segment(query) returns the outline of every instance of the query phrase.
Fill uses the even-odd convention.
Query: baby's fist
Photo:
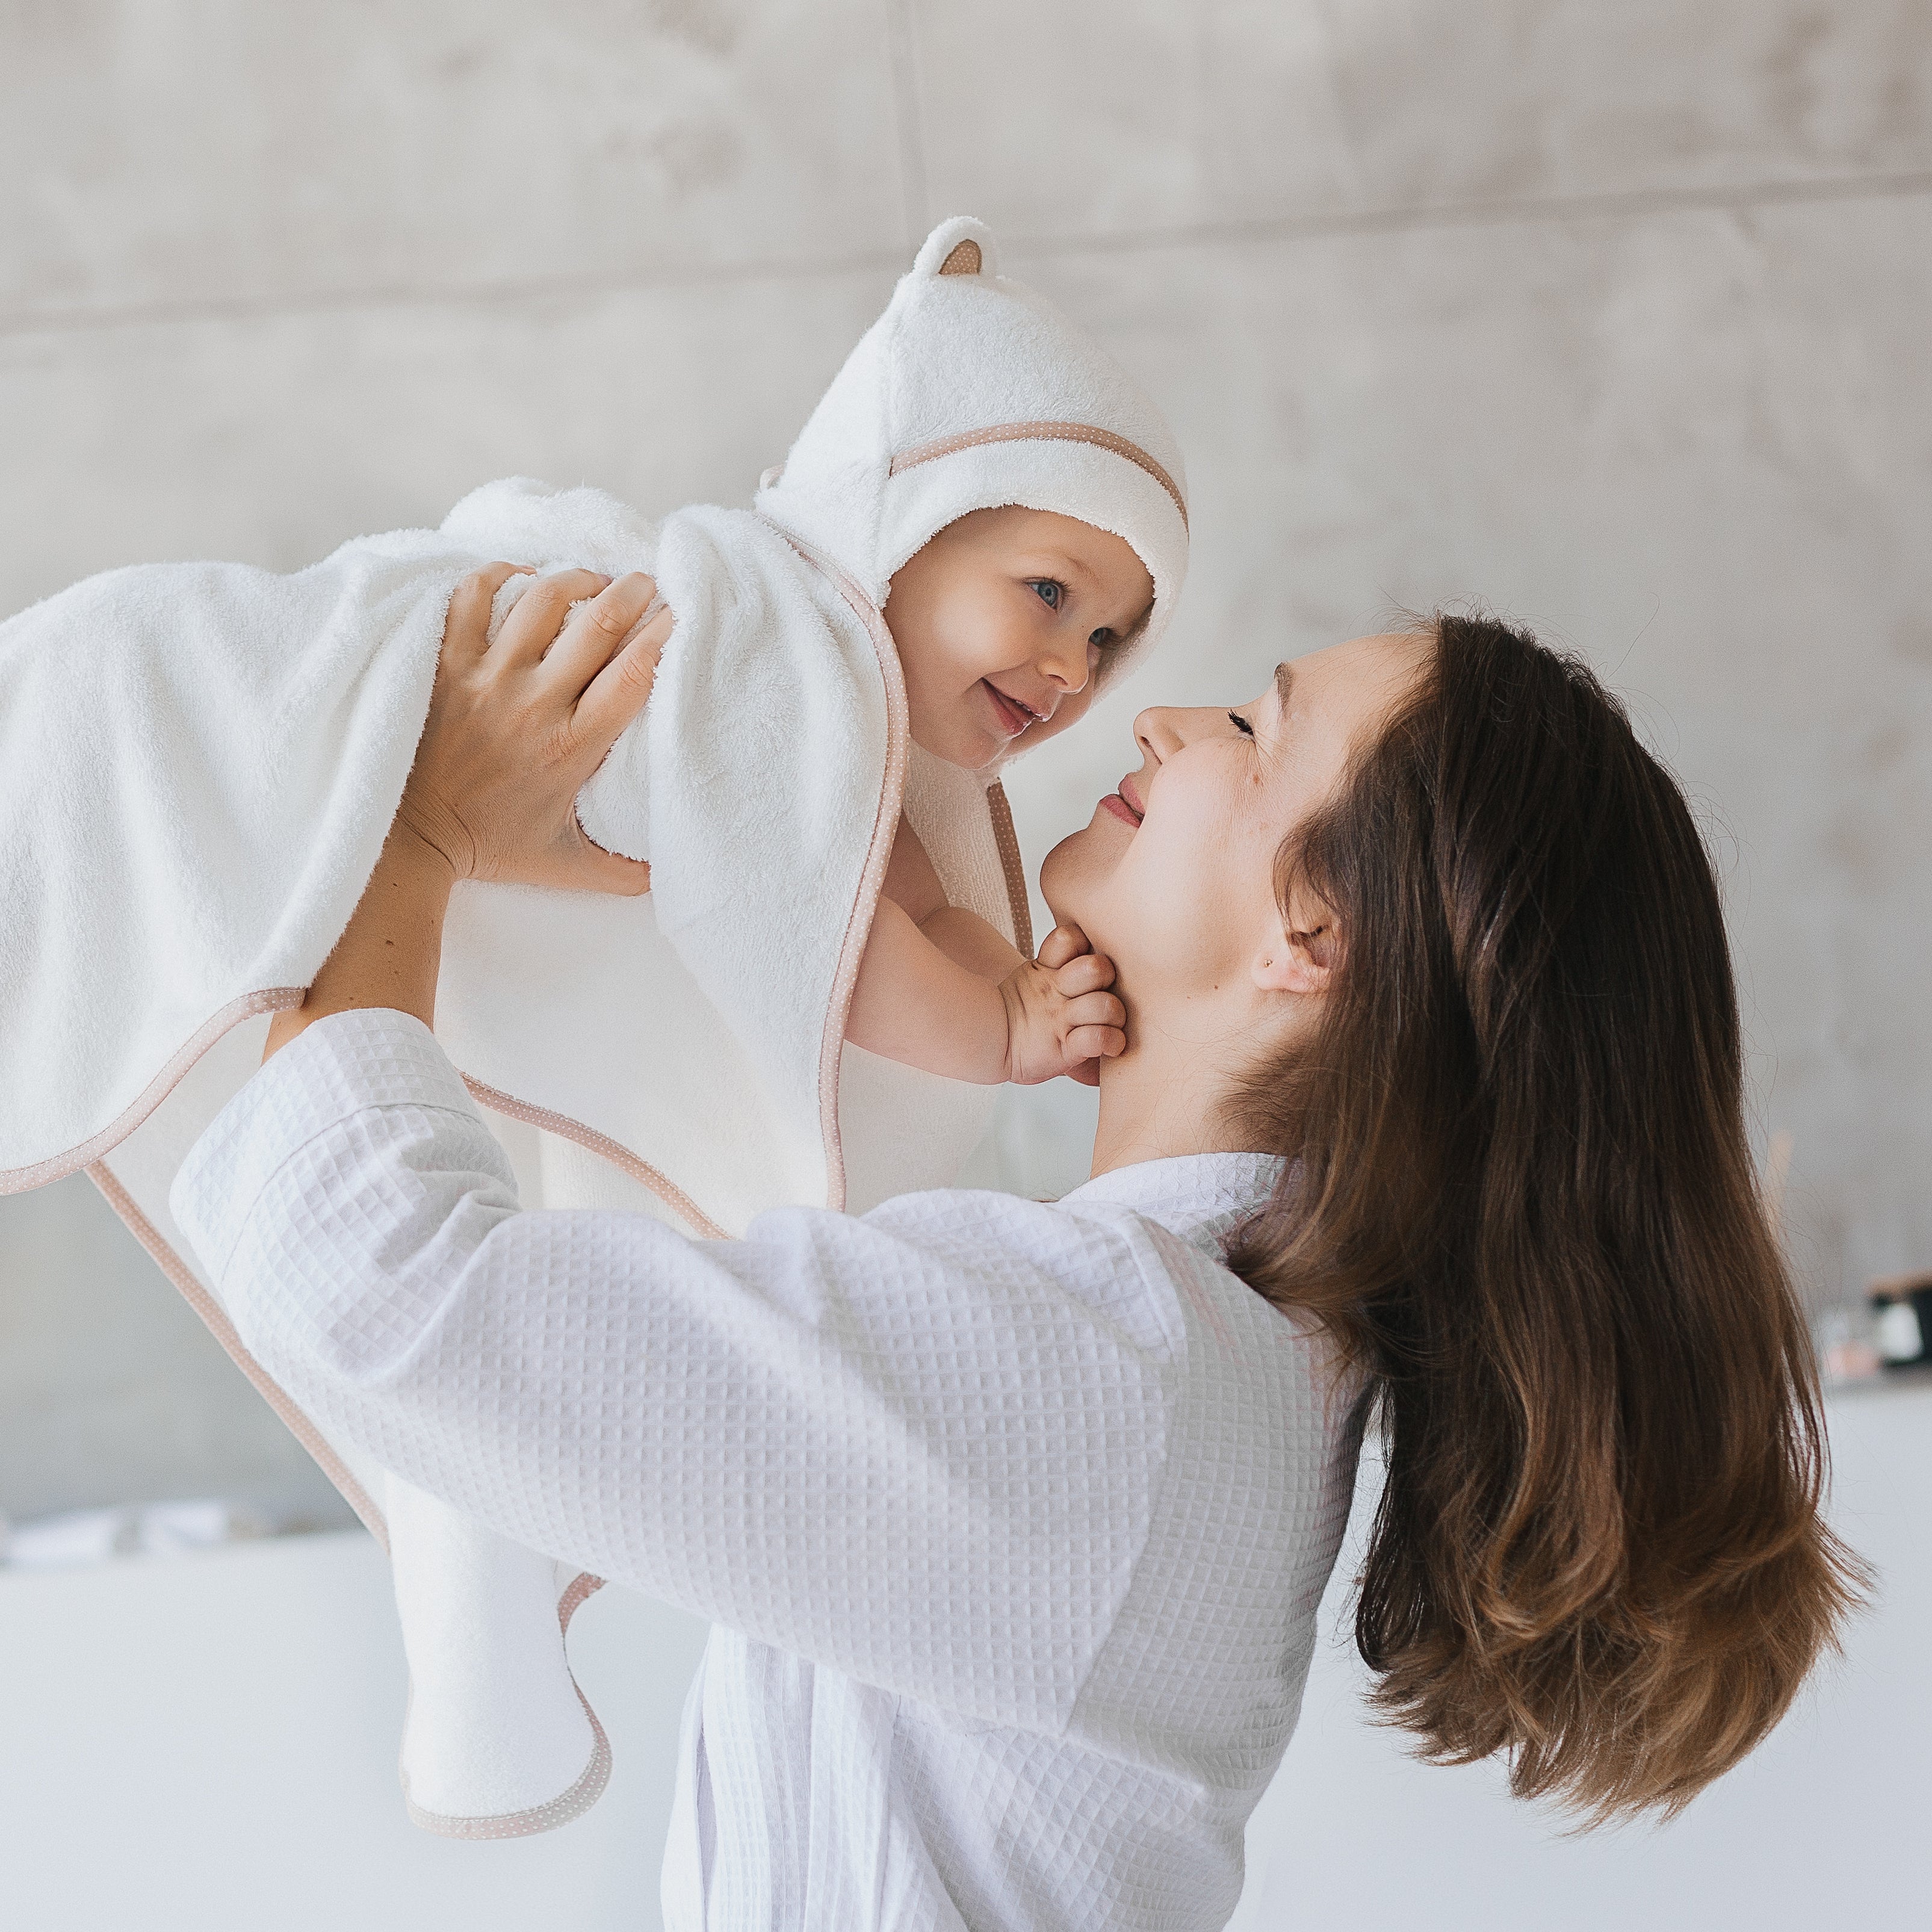
[[[1119,1055],[1126,1048],[1126,1009],[1110,988],[1116,975],[1111,960],[1094,952],[1079,928],[1062,925],[1047,936],[1035,961],[1022,964],[1000,986],[1008,1018],[1007,1079],[1019,1084],[1036,1084],[1065,1073],[1088,1084],[1097,1084],[1099,1060]]]

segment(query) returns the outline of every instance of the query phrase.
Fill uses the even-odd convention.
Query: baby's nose
[[[1046,674],[1056,702],[1061,694],[1074,694],[1084,689],[1092,672],[1088,653],[1084,648],[1076,654],[1071,650],[1053,652],[1043,660],[1040,667]]]

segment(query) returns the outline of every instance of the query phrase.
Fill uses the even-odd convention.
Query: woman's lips
[[[987,679],[981,681],[1010,737],[1018,736],[1039,719],[1039,714],[1002,692]]]
[[[1137,830],[1144,820],[1144,808],[1132,785],[1132,777],[1124,778],[1116,793],[1108,794],[1100,801],[1101,807],[1133,828]]]

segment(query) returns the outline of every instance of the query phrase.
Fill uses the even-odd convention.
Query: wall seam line
[[[1748,212],[1756,208],[1863,200],[1904,200],[1932,195],[1932,170],[1912,172],[1703,188],[1655,189],[1531,200],[1438,204],[1187,224],[1084,236],[1002,234],[1002,251],[1016,260],[1143,254],[1172,248],[1232,245],[1264,246],[1305,238],[1593,220],[1632,219],[1690,212]],[[279,297],[244,297],[59,309],[0,309],[0,338],[221,322],[271,321],[308,314],[401,308],[481,307],[698,289],[759,281],[806,280],[857,273],[892,273],[904,265],[901,248],[863,250],[831,260],[710,264],[613,276],[554,278],[466,286],[343,289]]]

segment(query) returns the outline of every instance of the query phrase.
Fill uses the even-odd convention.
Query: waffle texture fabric
[[[428,1029],[400,1013],[368,1011],[313,1024],[232,1100],[182,1167],[172,1205],[252,1351],[326,1425],[415,1484],[522,1544],[710,1618],[716,1628],[687,1707],[664,1898],[676,1932],[1034,1932],[1220,1927],[1239,1898],[1244,1826],[1289,1738],[1352,1489],[1362,1404],[1321,1340],[1262,1301],[1220,1264],[1220,1238],[1267,1192],[1277,1167],[1260,1155],[1203,1155],[1120,1169],[1050,1204],[961,1190],[900,1196],[860,1218],[810,1208],[772,1210],[737,1240],[694,1241],[646,1214],[519,1209],[511,1167]]]

